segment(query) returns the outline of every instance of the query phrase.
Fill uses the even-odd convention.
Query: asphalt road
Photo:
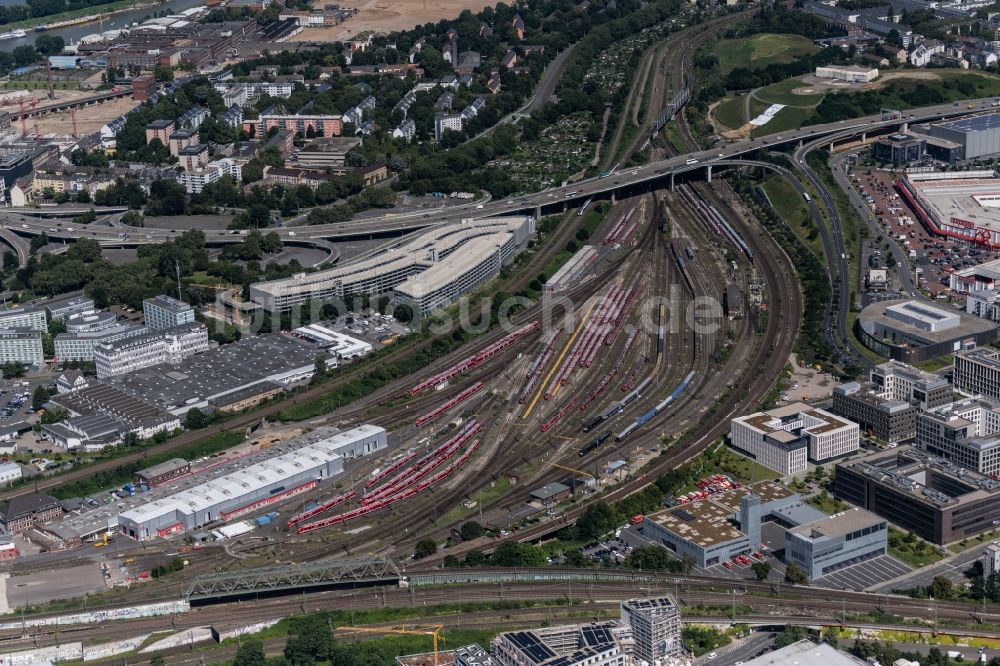
[[[694,662],[698,666],[733,666],[747,662],[755,658],[758,652],[768,649],[773,643],[770,631],[755,631],[748,637],[735,641],[729,645],[716,650],[717,657],[709,659],[707,655],[701,657]]]
[[[959,554],[951,556],[934,564],[917,569],[909,574],[893,580],[888,583],[870,588],[874,592],[889,592],[893,589],[902,589],[930,585],[934,578],[938,576],[943,576],[961,585],[968,581],[963,574],[978,559],[983,558],[983,546],[972,548]]]
[[[905,122],[920,122],[967,115],[991,109],[992,98],[914,109],[909,114],[894,120],[883,120],[881,115],[869,116],[853,120],[812,126],[768,136],[733,142],[713,149],[657,161],[603,179],[591,178],[566,186],[503,200],[491,201],[480,208],[473,203],[439,212],[411,212],[400,214],[387,213],[380,218],[304,227],[284,227],[277,230],[284,242],[300,242],[315,239],[354,238],[397,231],[412,230],[473,216],[483,217],[532,211],[540,207],[553,210],[599,195],[609,195],[618,191],[636,191],[638,186],[656,183],[662,184],[672,175],[711,167],[714,161],[736,158],[746,153],[772,146],[813,140],[825,136],[826,141],[852,136],[866,130],[880,130]],[[56,226],[53,221],[26,217],[8,209],[0,218],[20,235],[35,235],[43,231],[55,238],[92,237],[109,246],[136,245],[162,242],[175,237],[177,231],[146,229],[125,239],[118,237],[119,230],[76,228],[68,225]],[[221,230],[208,232],[209,242],[233,242],[239,238]]]

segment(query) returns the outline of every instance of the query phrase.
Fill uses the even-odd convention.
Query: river
[[[153,7],[147,7],[115,14],[104,21],[104,31],[124,27],[145,17],[150,16],[155,12],[172,11],[178,11],[205,4],[200,0],[166,0],[158,3]],[[35,39],[42,34],[55,35],[63,37],[67,44],[78,42],[81,37],[101,31],[97,21],[86,24],[80,24],[42,32],[35,32],[31,30],[26,30],[27,34],[24,38],[0,41],[0,51],[10,51],[19,46],[34,43]],[[12,6],[24,3],[18,0],[0,0],[0,6]],[[94,14],[98,13],[95,8]]]

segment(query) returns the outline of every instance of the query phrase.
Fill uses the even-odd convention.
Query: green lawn
[[[818,48],[807,38],[795,35],[759,34],[747,38],[719,41],[714,50],[719,62],[721,71],[724,76],[737,67],[761,68],[776,63],[785,64],[793,62],[802,56],[817,52]]]
[[[740,96],[728,98],[716,106],[713,112],[717,120],[722,124],[732,129],[737,129],[741,127],[746,123],[746,119],[744,115],[744,98]]]
[[[802,77],[795,77],[758,89],[755,94],[758,99],[769,104],[783,104],[787,106],[814,107],[822,101],[824,94],[820,93],[799,94],[792,92],[796,89],[811,87],[803,81]]]
[[[759,137],[799,128],[814,114],[813,110],[794,107],[789,106],[779,111],[767,124],[757,127],[751,131],[751,137]]]

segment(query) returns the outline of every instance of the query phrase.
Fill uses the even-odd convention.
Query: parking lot
[[[873,268],[886,268],[888,253],[884,247],[891,236],[906,249],[916,253],[915,270],[917,282],[922,289],[941,300],[952,300],[949,286],[949,275],[954,270],[969,267],[996,258],[995,253],[961,242],[930,234],[920,222],[916,214],[895,191],[892,184],[897,176],[888,172],[859,168],[851,172],[851,179],[861,194],[868,202],[873,214],[883,228],[883,236],[874,238],[866,246],[861,266],[863,272]],[[891,292],[898,288],[898,281],[890,278],[887,290]],[[911,267],[899,267],[906,270]]]
[[[910,567],[887,555],[885,555],[833,572],[813,582],[815,585],[834,588],[860,590],[895,578],[911,571]]]

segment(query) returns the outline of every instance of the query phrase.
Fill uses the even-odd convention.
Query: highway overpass
[[[274,229],[285,243],[310,244],[316,240],[339,240],[390,236],[465,218],[495,216],[525,212],[543,214],[576,205],[589,198],[628,196],[670,186],[679,175],[701,172],[710,181],[713,168],[728,166],[743,155],[757,151],[791,144],[797,146],[823,137],[834,143],[870,133],[884,133],[906,124],[960,117],[991,110],[992,97],[920,108],[909,111],[894,119],[878,115],[807,127],[757,138],[751,138],[719,145],[713,149],[659,161],[621,171],[608,177],[587,179],[566,186],[482,204],[471,204],[438,212],[386,213],[383,217],[328,224],[283,227]],[[120,229],[92,226],[78,228],[22,215],[8,208],[0,216],[8,227],[23,235],[33,235],[43,232],[54,238],[94,237],[111,248],[163,242],[175,238],[179,231],[147,228],[130,233],[127,239],[119,237]],[[210,243],[225,243],[239,239],[226,230],[207,230],[206,235]]]

